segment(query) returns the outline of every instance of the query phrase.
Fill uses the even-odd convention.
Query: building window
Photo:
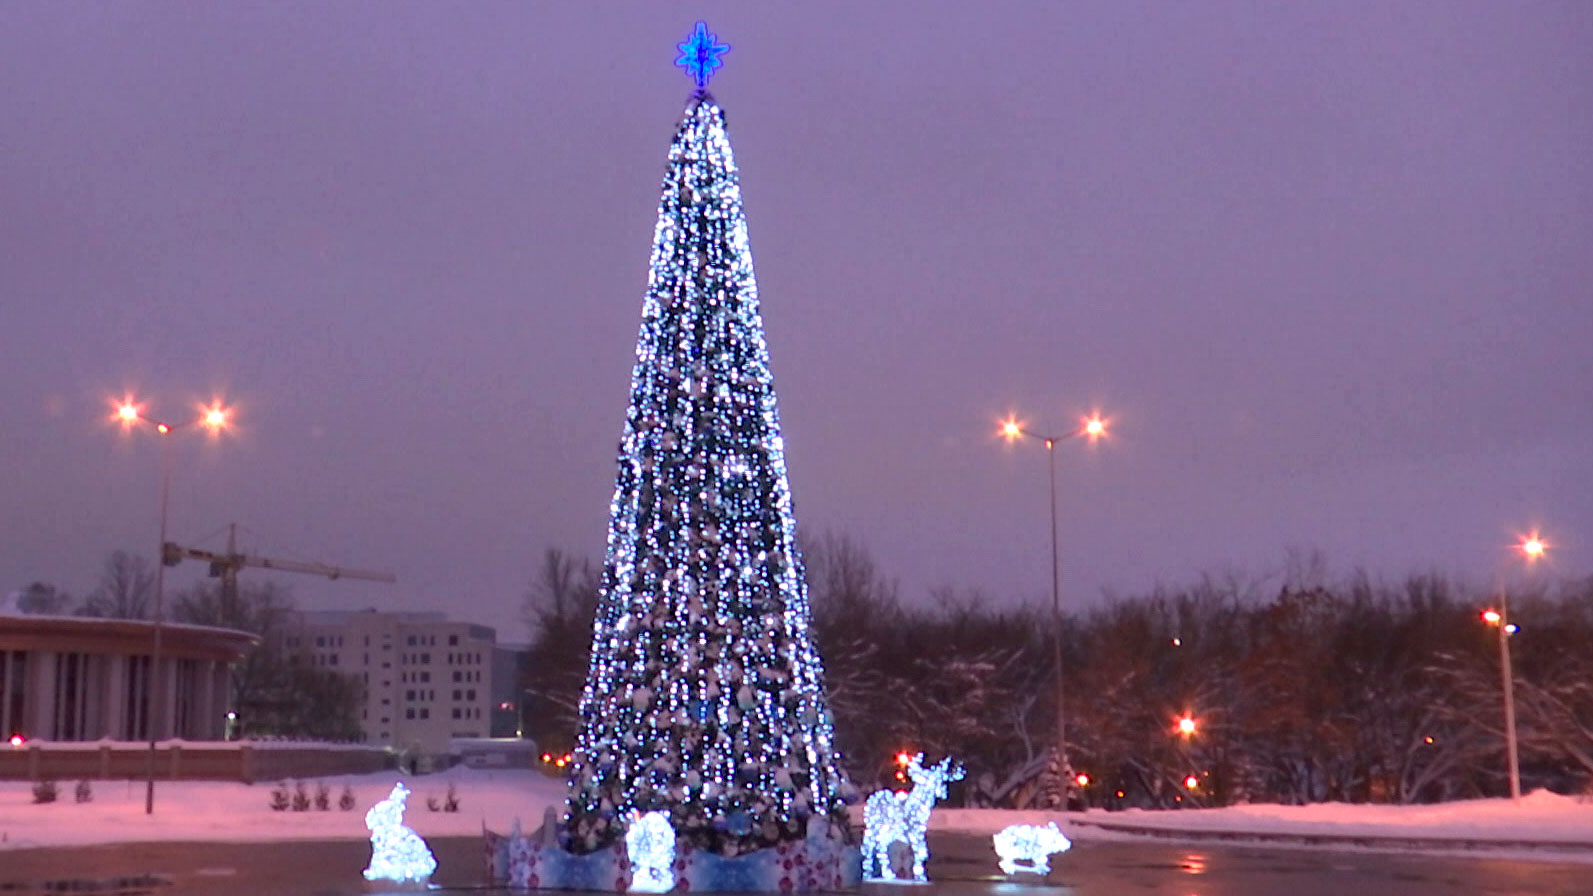
[[[429,653],[421,653],[420,658],[421,664],[429,664],[431,661]]]
[[[461,718],[461,712],[458,707],[454,707],[452,711],[452,718],[456,720]]]
[[[416,718],[416,714],[414,708],[406,708],[406,719],[412,720]]]
[[[407,646],[416,646],[416,639],[414,635],[410,635],[407,639]]]
[[[453,689],[452,698],[455,701],[459,701],[461,698],[461,690],[457,689]]]
[[[448,641],[449,646],[458,646],[458,635],[454,635],[450,635]]]
[[[466,699],[472,701],[476,700],[476,693],[475,689],[471,689],[467,691],[467,695]]]
[[[429,709],[424,707],[419,709],[419,717],[422,719],[429,719]]]

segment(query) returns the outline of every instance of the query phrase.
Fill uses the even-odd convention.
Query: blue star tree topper
[[[724,64],[720,57],[732,48],[727,44],[719,44],[717,35],[709,32],[705,23],[698,21],[689,39],[677,45],[681,54],[675,61],[675,65],[684,68],[694,79],[699,89],[704,89],[716,70]]]

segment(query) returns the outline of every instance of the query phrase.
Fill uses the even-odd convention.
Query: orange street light
[[[1535,532],[1523,539],[1520,545],[1520,549],[1530,562],[1539,559],[1545,552],[1548,546]]]
[[[1502,587],[1499,594],[1500,602],[1498,611],[1490,609],[1484,612],[1483,618],[1498,629],[1506,733],[1509,780],[1512,800],[1519,803],[1521,795],[1518,746],[1513,697],[1513,669],[1509,647],[1509,636],[1517,630],[1517,626],[1508,621],[1507,593]],[[1530,565],[1544,555],[1548,545],[1535,531],[1522,539],[1518,547]]]
[[[1062,616],[1060,600],[1060,567],[1058,550],[1055,448],[1057,442],[1081,436],[1087,437],[1092,443],[1105,436],[1108,423],[1097,412],[1081,421],[1080,428],[1061,436],[1048,436],[1031,431],[1013,415],[1001,422],[997,433],[1011,443],[1023,436],[1043,442],[1047,453],[1049,477],[1053,635],[1056,698],[1057,702],[1057,750],[1059,770],[1066,782],[1070,766],[1067,758],[1065,700],[1062,647]]]
[[[143,405],[129,396],[113,404],[115,408],[114,418],[120,422],[124,431],[139,423],[149,424],[161,437],[161,474],[159,540],[156,557],[152,636],[151,671],[152,682],[160,682],[163,640],[164,553],[166,540],[172,461],[169,436],[175,430],[198,424],[209,430],[213,437],[228,426],[230,413],[219,401],[199,408],[197,417],[181,423],[172,423],[145,416]],[[151,705],[147,720],[149,740],[146,788],[146,814],[153,814],[157,742],[163,725],[170,726],[172,719],[156,711],[158,693],[150,692]]]
[[[1197,727],[1197,722],[1191,715],[1186,714],[1177,720],[1176,725],[1177,732],[1187,738],[1196,733]]]

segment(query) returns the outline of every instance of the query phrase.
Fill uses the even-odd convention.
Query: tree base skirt
[[[675,881],[673,893],[741,892],[798,894],[854,890],[861,884],[862,862],[860,849],[822,838],[788,843],[732,857],[713,854],[679,841],[673,866]],[[572,854],[539,835],[523,836],[517,828],[506,835],[485,831],[485,857],[490,883],[516,890],[572,890],[606,892],[629,892],[631,885],[631,870],[623,842],[587,855]]]

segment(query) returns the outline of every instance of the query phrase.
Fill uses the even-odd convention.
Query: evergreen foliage
[[[672,144],[660,204],[614,499],[570,785],[567,845],[580,852],[603,847],[620,838],[633,812],[665,811],[678,835],[710,851],[731,854],[803,837],[810,815],[830,815],[844,830],[843,779],[838,769],[804,578],[738,177],[720,108],[705,91],[693,95]]]

